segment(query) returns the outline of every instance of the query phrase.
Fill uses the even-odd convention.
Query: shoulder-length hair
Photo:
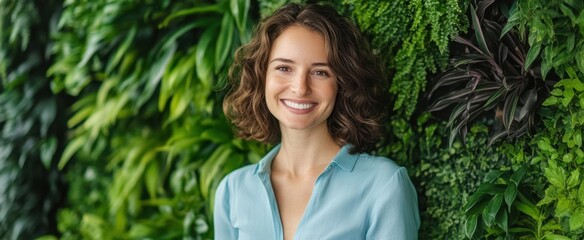
[[[281,139],[278,120],[269,112],[265,98],[265,83],[268,61],[273,42],[287,27],[294,25],[301,26],[321,34],[326,42],[329,65],[337,78],[338,88],[335,106],[327,121],[329,132],[335,142],[341,146],[348,143],[354,145],[350,152],[365,152],[373,150],[376,144],[384,134],[385,108],[384,96],[385,86],[382,71],[366,40],[350,20],[342,16],[331,6],[312,4],[306,5],[288,4],[276,11],[273,15],[262,20],[255,29],[251,41],[237,50],[229,74],[231,88],[223,102],[223,109],[226,116],[235,125],[238,136],[267,143],[276,143]]]

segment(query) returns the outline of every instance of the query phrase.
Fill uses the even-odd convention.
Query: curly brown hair
[[[237,50],[229,74],[231,88],[223,102],[224,113],[237,129],[238,136],[267,143],[278,143],[281,137],[278,120],[269,112],[265,98],[265,83],[268,61],[273,42],[285,29],[292,25],[301,26],[321,34],[326,42],[329,66],[337,78],[338,88],[335,107],[327,120],[329,132],[336,143],[342,145],[349,143],[353,145],[351,152],[367,152],[373,150],[377,142],[384,136],[385,105],[383,94],[386,90],[382,71],[366,40],[355,25],[347,18],[342,16],[332,7],[326,5],[310,4],[306,5],[288,4],[276,11],[273,15],[262,20],[255,29],[251,41]]]

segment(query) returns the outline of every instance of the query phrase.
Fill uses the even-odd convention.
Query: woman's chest
[[[239,234],[239,239],[283,239],[285,228],[295,228],[294,239],[364,239],[368,224],[368,197],[358,190],[345,188],[329,178],[322,178],[314,182],[312,189],[292,189],[288,186],[283,188],[275,187],[278,183],[265,179],[255,186],[243,186],[237,190],[237,197],[232,203],[232,222]],[[279,208],[276,192],[282,192],[281,197],[288,200],[281,200],[280,204],[287,206]]]

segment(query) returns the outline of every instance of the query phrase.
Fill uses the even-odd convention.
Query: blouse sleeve
[[[236,229],[232,225],[230,215],[230,210],[229,197],[230,199],[229,188],[227,182],[227,177],[220,182],[220,183],[217,189],[215,197],[214,208],[214,239],[224,239],[226,240],[237,239],[237,233]]]
[[[415,189],[408,176],[405,168],[402,167],[397,170],[384,187],[384,192],[381,192],[378,197],[374,200],[372,212],[369,221],[370,224],[367,232],[366,239],[384,239],[409,240],[418,238],[418,231],[420,224],[417,196]]]

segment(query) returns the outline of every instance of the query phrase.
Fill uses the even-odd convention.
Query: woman
[[[381,72],[358,29],[347,19],[341,16],[331,7],[320,5],[303,5],[291,4],[283,7],[261,22],[250,43],[238,50],[231,71],[232,88],[224,102],[225,114],[237,128],[240,137],[278,144],[259,163],[241,168],[226,176],[217,189],[214,211],[215,239],[416,239],[420,222],[415,190],[404,168],[385,158],[368,155],[383,134],[384,111],[382,79]]]

